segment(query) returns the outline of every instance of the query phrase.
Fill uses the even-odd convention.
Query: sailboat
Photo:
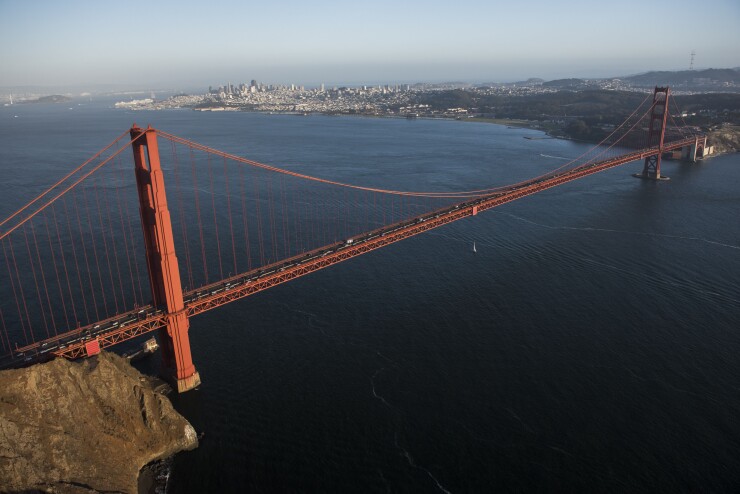
[[[477,252],[475,244],[475,240],[473,243],[473,252],[475,253]]]

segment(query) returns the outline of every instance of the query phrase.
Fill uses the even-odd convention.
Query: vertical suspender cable
[[[30,342],[36,342],[35,337],[33,331],[32,321],[29,314],[25,296],[20,276],[13,246],[11,237],[7,237],[10,250],[15,270],[24,311],[28,325],[28,332],[30,335]],[[24,330],[24,335],[26,338],[26,344],[30,343],[27,335],[26,335]]]
[[[90,318],[82,278],[82,273],[80,270],[78,257],[76,251],[75,244],[76,244],[74,235],[72,234],[70,216],[67,206],[66,197],[62,195],[62,203],[64,207],[65,217],[66,217],[70,244],[71,245],[77,273],[77,279],[80,289],[80,294],[83,301],[83,305],[86,319],[85,323],[90,322]],[[78,326],[80,321],[78,319]]]
[[[224,168],[224,175],[225,189],[227,200],[227,213],[229,221],[233,261],[233,272],[234,274],[238,273],[236,252],[234,235],[233,226],[231,204],[231,198],[229,186],[229,178],[228,174],[227,161],[225,157],[223,158]]]
[[[247,259],[247,269],[252,270],[251,250],[249,232],[248,218],[246,204],[246,190],[244,172],[244,167],[239,167],[241,191],[242,219],[244,234],[245,251]]]
[[[16,290],[16,284],[14,280],[13,271],[11,268],[10,259],[6,251],[5,240],[3,238],[2,243],[3,252],[6,260],[6,264],[8,271],[15,300],[18,313],[18,317],[20,322],[26,344],[28,344],[28,338],[26,328],[26,323],[23,317],[23,312],[21,308],[21,303]],[[22,290],[19,279],[18,284],[18,291]],[[15,270],[17,275],[17,266],[14,261]],[[7,237],[8,243],[10,246],[10,237]]]
[[[62,306],[64,315],[66,328],[70,329],[71,327],[67,311],[65,299],[61,284],[61,278],[55,252],[52,241],[52,236],[49,227],[49,219],[45,209],[43,213],[43,220],[45,225],[47,237],[49,244],[49,248],[52,258],[52,265],[53,265],[57,283],[57,287],[59,292],[59,300]]]
[[[97,246],[96,237],[92,229],[92,222],[90,212],[91,209],[85,186],[81,187],[87,214],[87,222],[90,235],[90,240],[92,244],[92,248],[96,265],[96,271],[98,275],[98,279],[100,286],[100,293],[103,301],[104,311],[104,317],[110,315],[107,305],[106,288],[104,284],[103,285],[102,273],[97,252]],[[113,287],[114,287],[114,280],[110,280]]]
[[[131,263],[136,264],[136,258],[132,258],[129,249],[129,238],[126,226],[123,222],[123,203],[121,200],[121,190],[123,187],[123,183],[120,187],[115,187],[116,191],[116,201],[119,205],[118,209],[120,212],[119,224],[121,225],[121,235],[123,238],[123,250],[126,255],[126,263],[128,266],[128,271],[129,281],[131,281],[131,294],[134,299],[134,306],[138,306],[138,304],[144,302],[136,296],[136,284],[134,281],[134,271]],[[121,284],[121,297],[125,308],[127,302],[123,298],[123,284]],[[113,223],[109,220],[111,234],[113,231]],[[135,239],[132,238],[130,240],[132,244]],[[122,172],[124,167],[119,167]],[[123,283],[123,278],[121,278],[121,283]],[[110,208],[105,208],[109,211],[110,211]]]
[[[220,238],[219,234],[218,221],[216,211],[215,202],[214,181],[211,160],[210,154],[207,154],[207,164],[210,181],[210,188],[212,208],[216,242],[217,246],[219,269],[220,279],[224,279],[223,272],[222,259]]]
[[[120,289],[122,305],[125,309],[126,306],[122,282],[122,278],[116,252],[116,243],[114,239],[111,243],[111,247],[114,252],[114,259],[118,277],[114,277],[110,256],[110,252],[106,236],[107,230],[104,225],[103,218],[103,214],[99,197],[99,184],[100,178],[97,174],[93,180],[95,201],[100,229],[100,236],[103,240],[103,246],[108,268],[109,276],[108,282],[113,293],[113,300],[115,313],[119,313],[118,298],[116,292],[116,280],[118,282]]]
[[[195,194],[196,213],[197,217],[201,249],[201,254],[203,265],[203,270],[205,282],[201,284],[207,284],[209,280],[208,267],[203,234],[203,226],[201,216],[198,183],[194,157],[193,148],[190,146],[191,164],[191,169],[193,181],[193,187]]]
[[[34,226],[33,225],[33,221],[29,222],[36,253],[38,263],[41,274],[42,282],[46,298],[46,300],[49,310],[49,314],[52,328],[55,334],[57,333],[56,329],[56,325],[52,305],[49,295],[44,268],[44,264],[42,263]]]
[[[84,231],[82,228],[79,212],[78,201],[74,199],[73,204],[77,221],[80,242],[82,246],[83,254],[87,270],[89,284],[89,288],[96,320],[100,320],[95,294],[95,291],[92,280],[92,271],[90,268],[89,260],[87,254],[87,249],[84,237]],[[72,241],[74,244],[74,239],[72,236]]]
[[[37,279],[35,263],[33,261],[33,256],[32,256],[26,229],[26,222],[22,226],[23,237],[24,237],[29,262],[33,276],[36,291],[39,302],[39,311],[41,314],[44,327],[47,337],[50,337],[46,316],[46,312],[44,309],[43,303]]]
[[[60,251],[60,257],[62,260],[62,264],[64,271],[69,298],[74,318],[74,323],[70,325],[68,321],[68,329],[71,329],[76,326],[79,319],[75,303],[75,298],[72,292],[70,276],[67,267],[65,252],[63,246],[59,229],[59,222],[56,213],[56,205],[52,203],[51,207],[54,224]]]

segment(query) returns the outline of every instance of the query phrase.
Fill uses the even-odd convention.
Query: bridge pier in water
[[[697,158],[702,158],[707,154],[707,141],[706,136],[702,138],[697,137],[693,145],[687,146],[681,149],[681,159],[687,161],[694,163],[697,161]]]
[[[161,168],[155,130],[150,127],[146,129],[139,128],[134,125],[130,131],[132,139],[138,138],[132,144],[134,155],[136,178],[147,263],[154,306],[166,310],[166,327],[159,330],[160,341],[166,377],[174,382],[178,392],[185,392],[200,385],[200,377],[193,364],[188,333],[189,323],[184,304],[180,275],[175,249],[170,215],[167,204],[163,174]]]

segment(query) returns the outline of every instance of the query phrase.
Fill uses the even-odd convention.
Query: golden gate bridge
[[[0,268],[0,347],[4,367],[57,357],[78,358],[96,355],[100,350],[157,330],[166,368],[181,393],[198,385],[201,381],[192,359],[188,334],[191,317],[393,243],[501,205],[632,161],[644,161],[640,179],[662,180],[660,165],[664,153],[681,149],[690,160],[702,155],[707,136],[675,120],[669,88],[655,88],[625,121],[596,146],[548,173],[512,184],[472,190],[402,191],[345,183],[280,168],[226,153],[157,129],[133,127],[0,223],[3,264]],[[133,149],[133,166],[126,158]]]

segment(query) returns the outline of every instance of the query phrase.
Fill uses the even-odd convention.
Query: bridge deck
[[[387,226],[339,243],[334,243],[304,254],[234,276],[184,293],[185,309],[188,316],[194,316],[294,279],[424,232],[521,198],[633,161],[642,160],[659,152],[657,148],[648,148],[634,151],[618,157],[580,166],[563,172],[534,179],[434,212]],[[27,359],[36,359],[51,355],[78,358],[87,356],[86,343],[96,339],[102,349],[166,326],[168,314],[156,307],[148,305],[112,317],[15,350],[15,356]],[[695,144],[696,136],[665,144],[663,152]]]

